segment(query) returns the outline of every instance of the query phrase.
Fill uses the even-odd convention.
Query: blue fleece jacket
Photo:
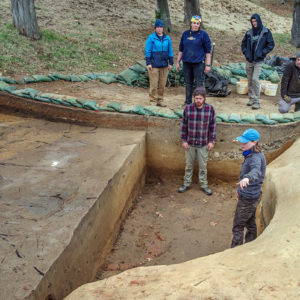
[[[245,57],[248,62],[260,62],[264,60],[267,54],[273,50],[275,44],[273,38],[272,34],[270,30],[263,26],[260,16],[258,14],[254,14],[251,16],[250,23],[253,18],[257,20],[257,24],[258,24],[257,28],[252,27],[249,31],[247,31],[242,41],[242,46],[241,44],[242,51]]]
[[[147,65],[151,64],[153,68],[160,68],[167,67],[169,62],[170,65],[173,65],[173,56],[172,43],[171,39],[168,35],[164,34],[160,38],[155,32],[148,36],[148,37],[146,41],[145,49],[145,53],[146,63]]]
[[[209,36],[206,32],[202,30],[195,32],[193,32],[189,30],[183,32],[180,43],[179,47],[179,51],[183,53],[182,57],[182,61],[184,62],[191,63],[199,63],[205,60],[206,54],[211,52],[211,42]]]

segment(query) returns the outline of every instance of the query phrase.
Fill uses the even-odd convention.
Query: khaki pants
[[[150,101],[158,103],[163,102],[164,89],[165,89],[167,79],[168,71],[168,67],[164,67],[166,68],[152,68],[152,70],[148,70],[149,76],[150,85],[149,94]]]
[[[208,186],[207,177],[207,171],[208,151],[206,146],[200,147],[195,147],[189,146],[189,147],[185,152],[186,163],[184,179],[184,186],[190,186],[192,182],[193,172],[194,162],[197,155],[199,170],[198,178],[199,176],[199,183],[202,188],[206,188]]]
[[[249,99],[252,104],[257,103],[259,104],[260,100],[260,84],[259,77],[263,62],[254,62],[250,63],[246,60],[246,70],[248,81],[248,91]]]

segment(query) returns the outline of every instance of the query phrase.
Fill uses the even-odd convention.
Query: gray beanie
[[[296,54],[296,58],[300,58],[300,52],[299,50]]]

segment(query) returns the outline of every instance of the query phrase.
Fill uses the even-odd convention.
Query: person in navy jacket
[[[248,89],[249,101],[247,104],[248,106],[252,106],[252,109],[260,109],[260,86],[259,77],[262,66],[265,58],[267,54],[273,50],[274,46],[274,42],[271,31],[267,28],[263,26],[260,16],[257,14],[253,14],[250,19],[252,27],[249,31],[247,31],[242,41],[241,48],[244,55],[246,59],[246,70],[248,81]]]
[[[201,18],[200,16],[192,16],[190,24],[190,29],[183,32],[180,43],[179,47],[179,51],[177,59],[176,68],[179,73],[180,67],[180,61],[182,60],[183,64],[183,68],[184,78],[186,86],[186,95],[185,104],[192,104],[192,97],[195,87],[205,86],[205,73],[209,72],[211,67],[211,42],[208,34],[204,31],[200,30]]]
[[[168,74],[168,70],[171,71],[173,64],[173,57],[172,42],[170,37],[163,32],[163,27],[164,25],[162,21],[158,19],[154,24],[155,32],[148,36],[145,47],[145,53],[146,63],[149,75],[150,86],[149,93],[150,102],[155,102],[157,106],[165,107],[166,105],[163,100],[164,100],[164,91],[167,79]]]

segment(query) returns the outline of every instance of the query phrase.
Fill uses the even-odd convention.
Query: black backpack
[[[228,88],[228,84],[229,84],[228,80],[224,77],[220,76],[216,71],[212,70],[211,71],[205,74],[205,86],[207,91],[209,95],[213,96],[224,97],[228,96],[231,92]]]

